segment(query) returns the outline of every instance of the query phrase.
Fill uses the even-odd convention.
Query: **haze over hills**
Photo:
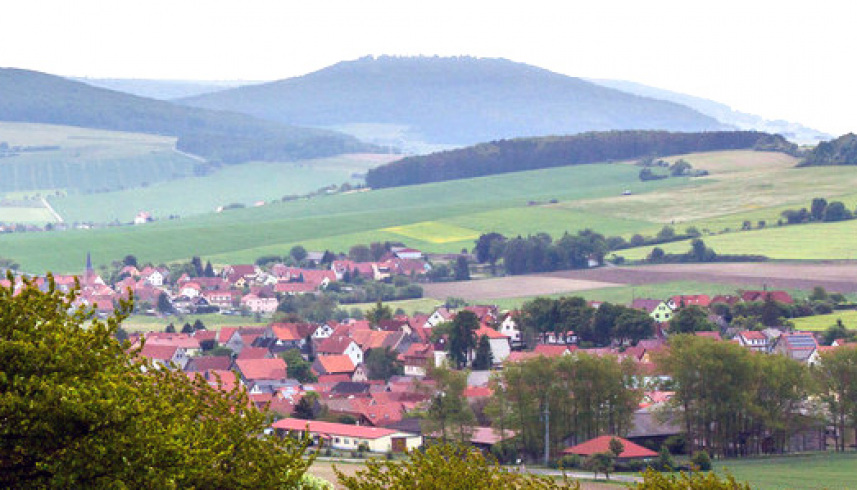
[[[168,100],[195,96],[237,87],[261,83],[260,81],[250,81],[228,80],[217,81],[183,80],[130,79],[114,78],[83,78],[77,77],[72,79],[93,86],[159,100]]]
[[[17,69],[0,69],[0,121],[43,123],[177,136],[177,149],[225,163],[238,163],[252,160],[277,161],[326,156],[350,152],[373,151],[374,147],[363,143],[351,136],[327,130],[304,128],[256,119],[247,115],[187,107],[100,88],[60,77],[33,71]]]
[[[754,130],[782,135],[792,141],[803,144],[815,144],[821,141],[831,139],[832,135],[805,126],[799,123],[780,120],[770,120],[760,116],[734,110],[727,105],[712,100],[649,86],[630,81],[602,79],[585,79],[591,82],[611,88],[646,97],[670,101],[690,107],[723,123],[742,130]]]
[[[407,126],[408,137],[429,142],[461,145],[513,137],[538,136],[618,129],[660,129],[676,131],[699,131],[728,129],[715,119],[676,103],[637,96],[529,65],[502,59],[462,57],[383,57],[341,62],[304,76],[251,86],[241,87],[179,100],[190,106],[239,112],[282,123],[326,127],[342,127],[362,123]]]

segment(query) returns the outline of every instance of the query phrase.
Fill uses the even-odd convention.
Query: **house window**
[[[336,437],[335,439],[335,443],[340,443],[340,438]]]

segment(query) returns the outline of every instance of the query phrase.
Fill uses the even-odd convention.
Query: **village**
[[[690,437],[680,420],[659,415],[674,408],[670,371],[658,362],[669,351],[671,337],[684,332],[711,342],[732,344],[757,355],[782,356],[808,368],[819,363],[823,354],[855,343],[843,337],[823,346],[816,334],[791,330],[786,326],[731,322],[731,311],[751,311],[769,305],[794,306],[795,300],[785,291],[746,290],[722,296],[680,294],[661,299],[635,299],[629,306],[571,299],[563,311],[562,300],[543,300],[541,306],[556,307],[559,315],[550,326],[534,304],[515,311],[501,311],[494,305],[439,305],[434,311],[412,315],[396,314],[380,301],[362,317],[316,322],[275,314],[285,298],[316,294],[357,275],[380,283],[398,276],[416,277],[432,269],[419,250],[395,246],[378,261],[331,260],[329,268],[322,266],[322,253],[307,253],[306,266],[234,264],[215,270],[208,264],[208,277],[195,277],[185,273],[173,280],[167,267],[123,265],[116,282],[108,285],[94,269],[88,256],[84,274],[35,278],[35,284],[45,290],[51,281],[61,292],[81,288],[74,307],[90,308],[100,316],[112,314],[120,300],[133,296],[141,314],[159,314],[168,307],[173,314],[205,312],[269,318],[267,326],[235,326],[208,329],[203,325],[127,334],[128,346],[163,368],[203,377],[211,386],[227,391],[244,388],[255,406],[268,409],[277,417],[270,428],[280,433],[309,432],[328,455],[355,456],[401,453],[423,446],[430,439],[448,438],[447,429],[458,439],[510,462],[518,461],[522,428],[508,429],[497,424],[490,407],[512,369],[535,361],[552,362],[584,356],[610,360],[634,375],[621,383],[631,393],[628,423],[552,436],[544,463],[571,455],[584,458],[609,451],[610,440],[619,437],[624,447],[618,461],[654,460],[664,446],[681,454],[681,439]],[[784,452],[820,450],[854,444],[853,433],[841,425],[817,421],[798,426],[776,450]],[[606,337],[593,337],[585,324],[598,323],[599,310],[613,322]],[[678,331],[677,316],[701,313],[705,326]],[[632,311],[637,334],[618,334],[621,313]],[[460,418],[442,408],[458,397],[472,415]],[[456,324],[468,321],[466,346],[456,347]],[[460,385],[438,378],[459,375]]]

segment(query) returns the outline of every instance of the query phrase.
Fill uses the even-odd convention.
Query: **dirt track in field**
[[[677,281],[690,281],[742,285],[753,288],[796,289],[808,290],[815,286],[822,286],[829,291],[848,293],[857,292],[857,262],[845,262],[800,264],[767,262],[763,263],[675,264],[629,267],[608,267],[586,270],[564,271],[532,275],[516,276],[465,282],[428,284],[423,287],[427,297],[442,298],[453,296],[466,299],[507,298],[573,292],[615,286],[653,284]]]

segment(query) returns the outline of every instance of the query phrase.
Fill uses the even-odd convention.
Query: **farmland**
[[[844,310],[840,311],[835,311],[829,314],[792,319],[796,330],[809,331],[824,331],[831,326],[836,324],[837,320],[841,320],[845,327],[853,330],[857,328],[857,311],[853,310]]]
[[[265,188],[273,198],[289,193],[278,182],[296,182],[302,179],[280,164],[249,164],[246,168],[260,170],[253,181],[222,171],[208,177],[216,190],[201,198],[202,188],[188,180],[153,185],[146,189],[103,194],[111,204],[103,207],[121,211],[125,217],[155,200],[183,210],[182,219],[152,223],[142,227],[0,237],[3,254],[33,271],[76,271],[86,251],[91,251],[97,263],[106,263],[130,253],[153,263],[176,261],[199,255],[216,263],[251,262],[261,255],[280,254],[299,243],[310,250],[347,251],[353,244],[397,240],[428,252],[454,253],[471,248],[478,234],[494,230],[508,236],[546,232],[556,237],[588,227],[606,235],[654,235],[665,224],[673,224],[679,232],[686,225],[714,231],[739,228],[744,220],[767,221],[766,229],[704,236],[707,244],[720,253],[757,253],[781,259],[857,259],[850,242],[857,222],[777,227],[774,222],[784,207],[806,207],[813,196],[857,201],[853,189],[857,179],[857,168],[794,168],[795,158],[777,153],[737,151],[681,156],[698,168],[710,170],[711,176],[642,182],[637,177],[639,168],[628,164],[597,164],[557,168],[390,189],[326,196],[191,217],[187,214],[259,196]],[[53,199],[61,213],[89,207],[96,214],[98,201],[85,201],[86,195]],[[333,168],[332,172],[355,169],[359,162],[330,159],[313,163],[313,168]],[[619,251],[626,258],[643,258],[652,247]],[[667,251],[685,252],[690,246],[686,243],[665,244]],[[136,202],[135,193],[150,193]],[[157,212],[169,211],[155,205]]]

